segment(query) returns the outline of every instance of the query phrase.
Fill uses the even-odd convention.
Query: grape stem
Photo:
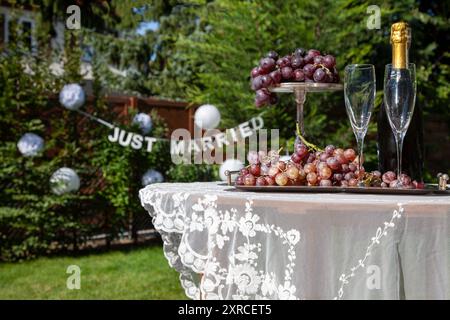
[[[323,152],[324,150],[317,146],[309,142],[301,135],[300,128],[298,123],[298,121],[296,125],[297,135],[305,146],[311,151],[318,151]]]
[[[331,71],[326,67],[324,66],[326,65],[320,64],[315,64],[313,65],[317,67],[318,66],[319,66],[323,68],[327,74],[331,74]]]

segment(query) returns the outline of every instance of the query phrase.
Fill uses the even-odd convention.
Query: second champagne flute
[[[364,186],[364,182],[362,181],[363,175],[361,168],[363,160],[363,152],[364,138],[367,132],[368,127],[374,104],[376,89],[375,69],[373,65],[369,64],[354,64],[346,66],[345,70],[344,91],[346,109],[351,125],[357,141],[358,149],[358,174],[359,186]]]

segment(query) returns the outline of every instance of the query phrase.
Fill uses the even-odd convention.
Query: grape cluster
[[[295,143],[295,150],[289,161],[281,161],[278,152],[274,151],[270,151],[267,155],[262,151],[258,152],[253,151],[249,152],[247,159],[250,165],[241,170],[236,180],[236,185],[257,186],[272,186],[276,185],[281,186],[327,186],[354,187],[358,186],[360,179],[367,187],[379,187],[388,188],[397,186],[397,178],[394,172],[388,171],[382,175],[379,171],[374,171],[370,173],[366,173],[363,166],[358,170],[359,157],[356,154],[355,150],[350,148],[346,149],[339,148],[329,145],[323,150],[313,148],[300,141]],[[423,183],[419,183],[410,179],[405,173],[398,178],[404,188],[423,188]]]
[[[321,52],[315,49],[306,50],[302,48],[297,48],[292,54],[281,57],[275,51],[271,51],[264,57],[260,61],[259,65],[251,70],[251,88],[256,92],[255,101],[257,108],[267,104],[274,104],[278,101],[275,93],[270,92],[268,88],[282,82],[302,82],[335,83],[339,83],[339,75],[336,66],[336,60],[334,56],[328,54],[323,56]]]

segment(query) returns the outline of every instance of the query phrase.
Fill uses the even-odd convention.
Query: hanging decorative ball
[[[38,155],[38,153],[42,151],[44,147],[44,139],[39,136],[33,133],[25,133],[20,139],[17,144],[17,146],[22,155],[26,157],[30,157]]]
[[[62,167],[53,173],[50,179],[50,184],[52,192],[57,195],[61,195],[70,192],[74,192],[79,190],[80,184],[80,180],[77,174],[73,169],[66,167]]]
[[[145,113],[139,113],[134,116],[132,123],[138,125],[140,129],[143,134],[147,134],[151,131],[152,127],[152,121],[151,116]]]
[[[206,129],[212,129],[216,128],[219,124],[221,119],[221,116],[219,111],[216,106],[210,104],[206,104],[201,106],[196,110],[194,117],[195,123],[199,128]]]
[[[151,169],[144,173],[144,174],[142,177],[141,182],[144,187],[151,184],[156,183],[160,183],[164,181],[164,177],[163,176],[159,171],[152,169]]]
[[[225,174],[225,171],[236,171],[240,170],[244,168],[244,164],[239,160],[235,159],[228,159],[223,162],[219,169],[219,174],[222,181],[227,181],[227,178]],[[237,175],[232,175],[232,180],[234,181]]]
[[[61,104],[66,108],[70,110],[76,110],[80,108],[85,102],[86,96],[85,98],[85,93],[82,87],[79,84],[74,83],[70,84],[66,84],[62,89],[59,95],[59,100]]]

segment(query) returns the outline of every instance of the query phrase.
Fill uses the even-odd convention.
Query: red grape
[[[326,82],[326,73],[324,69],[322,68],[317,68],[314,73],[313,76],[314,81],[319,83],[323,83]]]
[[[278,53],[274,51],[269,51],[267,55],[266,56],[266,57],[274,59],[276,61],[278,58]]]
[[[303,170],[304,168],[305,173],[310,174],[308,173],[315,172],[316,172],[316,167],[315,165],[311,163],[307,163],[304,167]]]
[[[317,68],[312,64],[306,64],[303,69],[305,76],[311,79],[313,78],[313,75]]]
[[[341,167],[341,171],[344,173],[348,173],[350,171],[349,166],[348,164],[342,164]]]
[[[278,161],[278,164],[277,162],[276,166],[280,171],[284,171],[286,168],[286,163],[283,161]]]
[[[275,176],[275,182],[280,186],[285,186],[288,182],[288,178],[286,174],[284,173],[280,173]]]
[[[304,144],[300,144],[296,146],[296,154],[302,158],[303,158],[308,154],[308,150],[306,146]]]
[[[332,186],[332,181],[328,179],[324,179],[320,181],[319,185],[322,186],[328,186],[326,187]]]
[[[302,68],[304,65],[304,59],[300,56],[295,56],[291,61],[291,67],[294,69]]]
[[[275,181],[273,177],[267,176],[265,178],[267,185],[271,186],[275,185]]]
[[[325,151],[328,155],[332,156],[333,155],[335,150],[336,150],[335,146],[331,145],[327,145],[325,149]]]
[[[327,163],[325,162],[318,162],[316,166],[316,167],[319,172],[322,168],[327,167],[328,167]]]
[[[389,171],[385,172],[382,176],[382,180],[387,184],[391,184],[389,183],[396,179],[396,174],[392,171]]]
[[[411,179],[408,175],[404,174],[400,174],[399,179],[402,184],[406,186],[411,184]]]
[[[298,178],[299,174],[299,170],[294,166],[291,166],[286,170],[286,174],[289,179],[296,180]]]
[[[336,59],[331,55],[326,55],[323,59],[322,64],[329,69],[332,69],[336,64]]]
[[[349,186],[348,181],[344,180],[343,179],[340,183],[340,186],[343,187],[348,187]]]
[[[321,52],[318,50],[314,49],[310,49],[307,54],[312,56],[315,57],[321,55]]]
[[[260,178],[259,176],[256,180],[256,185],[259,186],[263,186],[267,185],[267,183],[265,177],[260,176]]]
[[[304,57],[304,63],[307,64],[313,64],[314,62],[314,56],[307,54]]]
[[[307,157],[306,163],[312,163],[315,159],[315,155],[313,154],[309,154],[308,159]]]
[[[282,74],[280,70],[276,70],[272,71],[269,75],[272,79],[273,83],[275,83],[276,84],[281,82],[282,78]]]
[[[389,186],[390,188],[394,188],[398,187],[398,180],[396,179],[394,180],[389,183]]]
[[[418,189],[424,189],[424,187],[425,187],[423,182],[417,182],[415,179],[412,183],[415,188]]]
[[[278,59],[276,63],[279,68],[281,68],[286,67],[291,65],[291,60],[290,56],[285,56],[283,57]]]
[[[316,173],[312,172],[309,172],[306,177],[307,182],[311,185],[316,185],[317,183],[317,177]]]
[[[299,69],[296,69],[294,72],[294,80],[300,82],[304,81],[305,80],[305,76],[303,70]]]
[[[350,171],[355,172],[357,169],[357,167],[354,163],[350,163],[349,166]]]
[[[264,75],[262,76],[261,77],[261,86],[264,88],[266,88],[272,85],[273,81],[273,80],[270,75]]]
[[[340,167],[341,166],[338,160],[334,157],[331,157],[327,159],[327,163],[329,167],[333,170],[338,170]]]
[[[269,170],[268,175],[271,177],[275,177],[280,171],[276,166],[271,166]]]
[[[353,178],[348,181],[348,185],[351,187],[354,187],[358,185],[358,180],[354,178]]]
[[[259,75],[260,75],[260,68],[258,67],[254,67],[251,71],[251,77],[254,78]]]
[[[299,56],[304,57],[306,54],[306,50],[302,48],[298,48],[294,51],[294,55],[297,56]]]
[[[333,151],[333,155],[335,156],[339,154],[343,155],[344,154],[344,150],[341,148],[337,148]]]
[[[248,173],[249,175],[249,170],[247,168],[243,168],[241,169],[239,174],[243,176],[247,175]]]
[[[352,149],[346,149],[344,152],[344,156],[348,159],[346,160],[353,161],[356,157],[356,152]]]
[[[300,181],[302,181],[306,179],[306,175],[307,175],[305,171],[304,170],[300,168],[299,170],[299,174],[298,179]]]
[[[326,162],[329,157],[329,155],[328,154],[324,152],[325,153],[321,153],[319,157],[320,160]]]
[[[342,165],[344,164],[348,164],[348,161],[343,154],[335,153],[335,157],[338,162]]]
[[[244,185],[243,176],[239,175],[236,179],[235,183],[237,184],[235,185]]]
[[[255,91],[256,91],[262,88],[262,82],[261,77],[263,77],[259,75],[252,79],[251,84],[251,89]]]
[[[321,168],[319,173],[321,178],[323,179],[327,179],[331,177],[332,173],[332,170],[327,166],[323,166],[325,167]]]
[[[255,185],[256,180],[254,176],[252,174],[248,174],[244,176],[244,184],[248,186],[252,186]]]
[[[381,172],[377,170],[373,171],[372,170],[372,175],[377,178],[381,178]]]
[[[293,153],[291,156],[291,161],[295,163],[300,163],[302,159],[297,153]]]
[[[261,169],[260,165],[256,164],[253,164],[250,166],[250,170],[249,170],[251,174],[255,176],[259,176],[261,173]]]
[[[320,55],[316,55],[318,56],[315,56],[313,62],[314,60],[314,64],[323,64],[323,57]]]
[[[258,101],[264,103],[266,103],[270,101],[270,93],[267,89],[263,88],[256,91],[255,102]]]
[[[344,175],[344,179],[348,181],[355,178],[355,174],[353,172],[349,172]]]
[[[333,176],[333,180],[338,181],[342,181],[343,179],[343,175],[340,173],[335,173]]]
[[[283,79],[288,80],[292,79],[294,75],[293,70],[291,67],[287,66],[281,69],[281,71]]]
[[[275,68],[276,63],[274,59],[265,57],[267,58],[262,58],[260,61],[260,66],[261,70],[267,73],[271,71]]]

